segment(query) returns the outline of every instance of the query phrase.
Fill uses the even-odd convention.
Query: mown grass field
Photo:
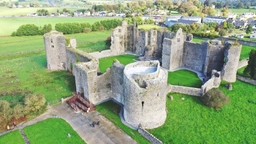
[[[230,103],[219,110],[216,110],[203,105],[198,97],[184,95],[182,94],[170,93],[174,98],[173,102],[167,98],[167,108],[168,112],[166,121],[164,125],[158,128],[150,130],[148,131],[164,142],[165,143],[172,143],[176,144],[183,143],[202,143],[206,144],[221,143],[255,143],[256,139],[256,128],[255,130],[256,125],[255,121],[256,117],[255,110],[256,112],[256,99],[255,86],[247,84],[238,80],[233,84],[233,91],[228,91],[223,82],[220,88],[230,99]],[[183,96],[185,99],[183,102],[181,99]]]
[[[44,43],[43,36],[25,36],[21,37],[4,37],[0,38],[0,56],[2,55],[26,52],[31,51],[39,50],[43,50],[44,48]],[[77,44],[77,48],[83,50],[87,52],[96,51],[101,48],[102,48],[102,45],[96,46],[95,45],[92,49],[90,46],[87,45],[102,42],[107,39],[108,35],[109,37],[111,33],[110,31],[102,31],[104,32],[99,32],[83,33],[75,34],[65,35],[65,37],[72,38],[76,38]],[[90,51],[88,50],[89,48],[90,50]]]
[[[16,131],[13,131],[9,133],[2,136],[0,136],[0,143],[3,144],[26,144],[22,137],[22,136],[19,130],[14,130]]]
[[[108,69],[106,68],[110,68],[112,65],[114,60],[116,59],[122,64],[126,65],[130,63],[135,62],[134,59],[138,58],[138,56],[132,55],[127,55],[129,54],[125,55],[113,56],[100,59],[99,60],[99,67],[101,72],[104,72]]]
[[[56,118],[50,118],[32,125],[28,126],[24,128],[24,132],[27,136],[27,137],[32,144],[44,144],[42,143],[49,144],[72,144],[70,143],[77,144],[85,144],[85,143],[77,133],[65,120]],[[68,133],[72,136],[71,137],[67,137]]]
[[[176,85],[192,87],[200,88],[202,84],[202,82],[198,77],[196,73],[186,70],[177,70],[179,71],[169,72],[168,73],[168,83],[172,85]]]
[[[0,28],[1,26],[0,32],[0,36],[6,36],[11,35],[12,32],[16,31],[19,27],[20,26],[26,24],[34,24],[38,26],[42,26],[46,24],[51,24],[54,30],[55,28],[55,24],[58,23],[63,23],[70,22],[68,23],[79,22],[87,22],[91,24],[92,24],[98,21],[109,19],[117,19],[114,17],[79,17],[81,18],[75,17],[44,17],[46,18],[35,17],[27,18],[29,17],[24,18],[20,17],[18,18],[0,18]]]
[[[135,140],[139,144],[149,144],[150,142],[148,141],[143,137],[139,134],[137,130],[134,130],[130,128],[122,123],[120,118],[119,115],[121,108],[121,106],[112,101],[108,101],[96,106],[97,110],[98,111],[112,122],[121,129]]]
[[[25,57],[20,57],[12,59],[11,56],[4,59],[1,59],[0,64],[0,71],[1,79],[0,86],[1,95],[0,99],[4,99],[8,100],[9,98],[14,96],[16,98],[20,97],[21,99],[24,98],[19,96],[24,95],[25,91],[29,91],[35,94],[39,93],[44,95],[48,103],[56,100],[60,101],[60,98],[65,97],[71,96],[75,89],[75,85],[74,76],[67,72],[63,71],[57,71],[51,72],[46,69],[46,57],[44,52],[39,52],[37,53],[33,53],[23,56]],[[17,100],[10,98],[11,102]]]
[[[256,11],[256,9],[229,9],[229,12],[237,14],[242,14],[247,12],[251,12],[255,13]]]
[[[38,10],[40,9],[44,9],[49,11],[49,13],[56,13],[57,11],[57,10],[61,11],[64,9],[60,7],[47,7],[39,8],[41,7],[36,8],[30,7],[32,8],[12,8],[4,7],[0,7],[0,16],[26,16],[27,14],[34,13]],[[72,11],[72,12],[82,8],[65,8],[68,10]]]
[[[74,77],[70,74],[68,72],[62,71],[51,72],[46,69],[46,56],[44,51],[44,47],[43,36],[34,36],[30,37],[5,37],[0,39],[0,74],[1,78],[0,85],[0,91],[1,95],[0,99],[8,100],[10,102],[15,105],[15,104],[24,101],[24,93],[28,91],[36,94],[40,93],[44,95],[46,99],[50,104],[54,104],[60,102],[60,98],[65,97],[71,96],[75,89],[75,84]],[[106,31],[102,32],[93,32],[85,34],[78,34],[68,35],[65,37],[77,38],[77,46],[85,46],[84,51],[95,51],[99,49],[103,45],[99,45],[94,47],[90,47],[90,44],[102,42],[110,35],[110,31]],[[35,50],[40,50],[37,52],[30,52]],[[23,51],[26,54],[18,54]]]

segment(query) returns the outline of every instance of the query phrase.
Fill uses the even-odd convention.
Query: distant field
[[[159,26],[155,25],[151,24],[153,25],[139,25],[138,27],[139,29],[143,29],[147,30],[155,28],[162,28]]]
[[[184,86],[200,88],[202,84],[202,82],[198,77],[196,73],[186,70],[177,70],[179,71],[169,72],[168,73],[168,83],[173,85],[177,85]]]
[[[0,28],[1,26],[0,32],[0,36],[4,36],[11,35],[11,33],[17,30],[19,26],[26,24],[34,24],[38,26],[42,26],[46,24],[51,24],[54,30],[56,22],[57,23],[61,23],[70,22],[70,23],[75,22],[87,22],[91,24],[95,23],[95,22],[107,19],[115,19],[115,17],[87,17],[79,18],[75,17],[59,18],[54,17],[56,18],[47,17],[47,18],[34,17],[32,18],[0,18]]]
[[[50,118],[32,125],[28,126],[24,128],[24,132],[27,136],[27,137],[32,144],[85,144],[85,143],[82,139],[77,133],[65,120],[56,118]],[[72,136],[71,137],[67,137],[68,133]]]
[[[230,12],[238,14],[242,14],[246,12],[251,12],[255,13],[256,11],[256,9],[229,9],[229,13]]]
[[[0,40],[0,55],[11,54],[23,52],[27,52],[37,50],[44,50],[44,45],[43,36],[24,36],[22,37],[1,37]],[[93,49],[88,46],[88,44],[99,42],[99,41],[102,42],[107,39],[111,32],[109,31],[104,31],[100,32],[82,33],[77,34],[65,35],[65,37],[72,38],[76,38],[78,50],[79,49],[89,52],[88,51],[87,49],[90,49],[90,53],[92,51],[94,51],[98,49]]]
[[[40,8],[42,7],[34,8],[12,8],[4,7],[0,7],[0,16],[19,16],[24,15],[26,16],[27,14],[34,13],[39,9],[44,9],[49,11],[49,13],[54,13],[52,12],[56,13],[58,9],[60,11],[61,11],[64,9],[60,7],[44,7]],[[82,8],[66,8],[67,10],[74,11]]]
[[[193,40],[191,41],[201,43],[205,41],[204,39],[200,38],[193,37]]]
[[[16,131],[13,131],[9,133],[2,136],[0,136],[0,144],[25,144],[25,143],[24,139],[23,139],[21,134],[20,134],[19,130],[14,130]]]

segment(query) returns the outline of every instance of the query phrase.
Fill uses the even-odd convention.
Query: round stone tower
[[[57,31],[52,31],[50,32],[45,34],[44,37],[44,42],[46,53],[47,64],[47,68],[50,70],[66,70],[66,41],[62,33],[61,33]]]
[[[134,127],[138,127],[140,124],[144,128],[150,129],[155,128],[161,126],[165,122],[166,116],[166,98],[167,90],[166,92],[167,86],[167,71],[163,70],[160,66],[158,61],[143,61],[137,62],[127,65],[124,70],[124,102],[123,100],[124,108],[124,119],[126,122]]]

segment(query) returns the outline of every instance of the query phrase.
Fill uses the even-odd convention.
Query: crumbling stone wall
[[[197,88],[182,86],[171,85],[171,92],[175,92],[189,95],[196,96],[202,96],[202,93],[201,88]]]
[[[56,31],[51,31],[51,32],[44,35],[44,43],[46,52],[47,68],[47,69],[52,70],[66,70],[66,41],[62,33],[60,33]]]
[[[188,42],[184,42],[184,47],[183,62],[183,66],[187,68],[189,68],[196,71],[202,72],[204,71],[207,55],[207,51],[208,43],[198,43]]]
[[[221,75],[220,71],[212,70],[212,75],[210,79],[205,83],[201,86],[202,95],[206,94],[205,93],[213,88],[218,88],[221,82]]]
[[[78,50],[74,48],[66,48],[66,64],[67,62],[66,70],[70,71],[73,70],[74,65],[79,62],[88,62],[92,60],[93,59],[95,58],[90,55],[82,51]]]
[[[243,67],[248,65],[248,61],[250,61],[248,59],[244,59],[240,61],[239,62],[237,70]]]
[[[112,76],[111,82],[112,94],[112,98],[113,98],[120,103],[123,103],[124,88],[123,75],[125,66],[119,62],[118,61],[114,63],[111,68],[111,78]]]
[[[214,68],[216,70],[219,71],[222,69],[224,62],[224,53],[225,49],[224,45],[223,45],[220,43],[212,43],[214,44],[209,44],[207,57],[206,68],[204,72],[207,76],[211,76],[211,73]]]
[[[226,49],[224,53],[225,58],[225,62],[222,71],[222,79],[228,82],[235,82],[236,80],[236,76],[240,55],[242,46],[240,45],[233,45],[228,43],[227,45],[226,43]]]
[[[138,125],[142,125],[143,128],[154,128],[159,126],[163,124],[166,118],[165,104],[166,104],[167,72],[163,70],[159,67],[159,61],[153,61],[155,62],[149,61],[151,62],[137,62],[127,65],[124,70],[124,99],[123,103],[124,107],[124,117],[125,121],[135,127],[138,127]],[[127,72],[133,68],[148,67],[155,67],[157,63],[156,71],[144,74],[136,74],[134,79],[133,75],[131,75]],[[143,81],[141,86],[140,81]],[[140,76],[138,76],[141,75],[141,79]]]

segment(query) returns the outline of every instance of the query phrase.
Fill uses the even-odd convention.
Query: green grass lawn
[[[249,54],[252,49],[256,49],[256,47],[243,45],[242,48],[240,56],[240,60],[244,59],[249,58]]]
[[[193,37],[193,40],[191,41],[201,43],[205,41],[205,40],[201,38]]]
[[[0,136],[0,144],[26,144],[23,138],[22,139],[22,135],[21,135],[19,130],[14,130],[16,131],[13,131],[9,133],[2,136]]]
[[[39,93],[43,94],[48,102],[59,100],[63,97],[67,97],[72,95],[75,90],[75,83],[74,76],[65,71],[57,71],[51,72],[46,69],[46,57],[44,52],[40,52],[36,53],[29,54],[23,57],[14,58],[8,57],[1,59],[0,64],[0,74],[1,78],[0,85],[0,89],[1,95],[3,95],[6,97],[0,97],[2,99],[10,99],[7,97],[14,97],[10,95],[16,96],[25,91],[28,90],[35,94]]]
[[[38,26],[42,26],[46,24],[51,24],[53,28],[54,30],[55,28],[55,24],[58,23],[62,23],[71,22],[69,23],[76,22],[87,22],[91,24],[92,24],[98,21],[109,19],[117,19],[114,17],[75,17],[48,17],[44,18],[36,17],[31,18],[25,17],[27,18],[0,18],[0,28],[1,26],[0,32],[0,36],[6,36],[11,35],[12,32],[16,31],[19,27],[20,26],[26,24],[34,24]]]
[[[232,13],[238,14],[242,14],[247,12],[251,12],[255,13],[256,11],[256,9],[230,9],[228,10]]]
[[[44,49],[44,45],[43,36],[24,36],[22,37],[4,37],[0,38],[0,57],[1,55],[10,54],[24,52],[32,51],[37,50],[42,50]]]
[[[135,59],[139,57],[134,55],[130,55],[126,54],[128,55],[123,55],[108,57],[100,59],[99,60],[99,67],[101,72],[105,72],[107,69],[108,68],[112,66],[114,58],[115,59],[116,59],[121,63],[125,65],[129,64],[130,63],[134,62],[134,58]]]
[[[164,125],[158,128],[150,130],[149,131],[154,135],[165,143],[172,143],[177,144],[182,143],[198,143],[211,144],[216,143],[220,144],[227,143],[255,143],[256,139],[256,128],[255,130],[256,125],[255,121],[256,117],[255,110],[256,112],[256,99],[255,86],[247,84],[238,80],[233,84],[233,91],[228,91],[223,82],[220,88],[230,99],[230,103],[219,110],[216,110],[203,105],[198,97],[190,96],[179,94],[174,93],[170,94],[174,97],[173,101],[167,99],[167,108],[168,112],[166,121]],[[183,102],[181,99],[183,96],[185,99]]]
[[[65,120],[56,118],[50,118],[32,125],[24,128],[24,132],[27,136],[31,144],[58,144],[83,144],[85,143],[77,133]],[[67,137],[68,133],[71,134],[71,137]]]
[[[200,88],[202,84],[202,82],[198,77],[196,73],[186,70],[177,70],[179,71],[169,72],[168,73],[168,83],[174,85],[176,85],[180,84],[180,86],[184,86]]]
[[[156,25],[150,24],[147,24],[143,25],[139,25],[138,28],[141,29],[149,30],[155,28],[161,28],[161,27]]]
[[[120,118],[119,115],[121,108],[121,106],[117,104],[112,101],[108,101],[96,106],[97,110],[98,111],[107,118],[111,121],[117,126],[134,139],[139,144],[145,144],[150,142],[148,141],[138,133],[138,131],[132,129],[122,123]]]

